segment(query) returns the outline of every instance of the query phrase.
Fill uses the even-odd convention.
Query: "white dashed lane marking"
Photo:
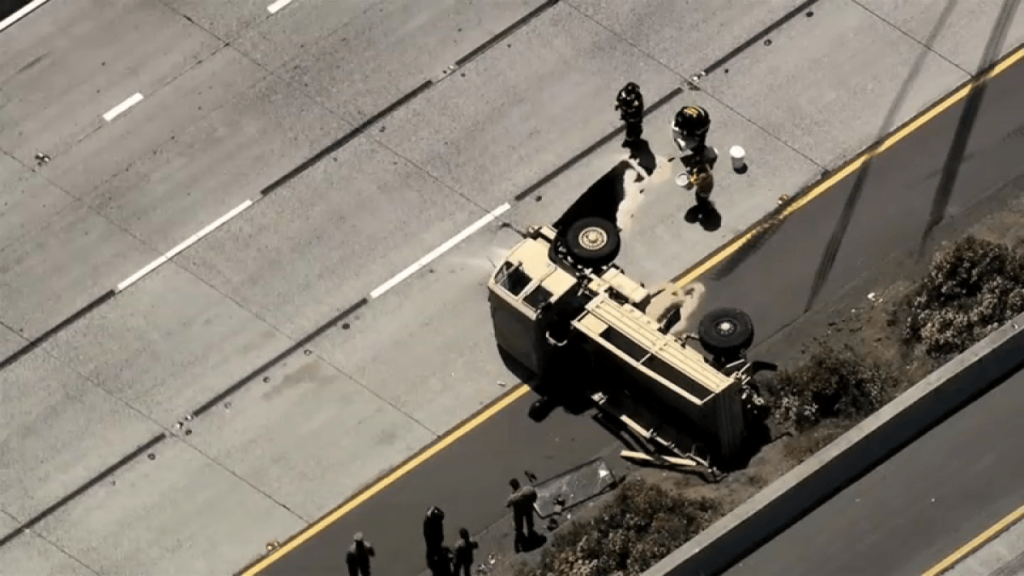
[[[279,11],[292,2],[292,0],[278,0],[268,6],[267,9],[271,14],[273,14]]]
[[[115,292],[121,292],[183,251],[203,238],[253,205],[253,201],[247,200],[229,212],[162,255],[116,286]]]
[[[505,203],[489,213],[462,231],[377,288],[370,293],[370,299],[376,299],[455,246],[497,218],[511,207],[509,203]]]
[[[136,93],[125,100],[104,114],[103,119],[108,122],[110,122],[118,116],[126,111],[130,108],[142,101],[144,97],[141,93]]]
[[[369,300],[378,298],[457,245],[493,221],[512,207],[509,203],[505,203],[487,214],[409,266],[369,293]],[[134,273],[116,286],[114,292],[119,294],[200,240],[242,213],[264,197],[260,196],[257,200],[247,200]]]

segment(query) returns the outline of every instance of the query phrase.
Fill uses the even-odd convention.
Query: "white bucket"
[[[733,169],[736,171],[742,171],[745,167],[745,149],[737,145],[730,148],[730,155],[732,162]]]

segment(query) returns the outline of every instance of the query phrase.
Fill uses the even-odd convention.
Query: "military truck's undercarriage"
[[[602,413],[613,418],[645,441],[648,451],[623,451],[624,458],[706,471],[716,478],[717,474],[710,461],[710,453],[728,459],[742,448],[748,419],[763,405],[750,380],[757,367],[745,357],[754,337],[754,326],[748,314],[733,308],[714,309],[700,320],[696,334],[674,335],[669,331],[679,314],[666,314],[663,302],[651,307],[664,292],[651,293],[614,264],[621,242],[617,226],[603,218],[584,217],[560,230],[550,227],[533,227],[497,268],[488,284],[496,340],[503,353],[541,378],[561,359],[571,356],[576,366],[598,362],[602,369],[588,375],[589,385],[582,387]],[[662,430],[681,428],[682,423],[699,431],[714,444],[702,454],[699,445],[683,446]],[[698,342],[703,353],[691,343]]]

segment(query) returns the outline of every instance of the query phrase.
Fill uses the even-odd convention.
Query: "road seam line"
[[[144,96],[140,93],[137,92],[120,103],[111,109],[102,116],[105,121],[110,122],[129,109],[143,100]]]
[[[169,437],[164,431],[156,435],[89,479],[78,487],[61,498],[0,538],[0,547],[2,547],[22,534],[31,531],[33,527],[40,523],[57,511],[90,489],[126,466],[144,453],[153,448]]]
[[[409,266],[375,289],[370,292],[369,296],[371,300],[377,299],[384,294],[425,266],[451,249],[488,224],[496,219],[502,214],[511,208],[511,204],[507,202],[490,212]]]

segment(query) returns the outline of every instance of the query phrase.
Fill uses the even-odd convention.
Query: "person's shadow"
[[[710,200],[699,201],[693,206],[687,210],[684,217],[685,221],[692,224],[697,223],[706,231],[711,232],[718,230],[721,227],[722,219],[721,215]]]
[[[649,143],[643,138],[625,143],[630,153],[630,159],[634,160],[644,173],[644,177],[649,177],[655,171],[657,164],[656,157],[651,148]]]
[[[450,547],[443,546],[433,554],[428,554],[427,565],[431,576],[453,576],[453,553]]]
[[[518,549],[520,552],[527,553],[541,548],[547,541],[547,536],[535,531],[531,531],[523,535],[519,538]]]

